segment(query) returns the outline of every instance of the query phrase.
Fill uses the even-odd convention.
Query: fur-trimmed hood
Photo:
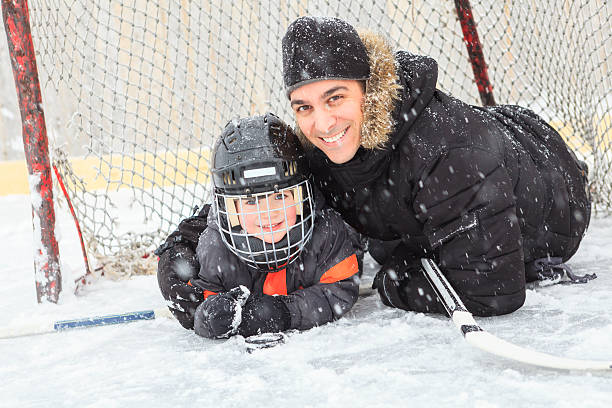
[[[366,149],[379,149],[384,147],[395,127],[393,116],[395,105],[400,96],[401,87],[397,72],[395,57],[390,45],[383,36],[369,31],[360,31],[359,35],[366,48],[370,61],[370,77],[366,82],[366,91],[363,109],[363,120],[361,132],[361,146]],[[308,148],[313,147],[296,124],[296,132],[303,145]]]
[[[388,140],[395,126],[395,122],[392,116],[401,88],[396,70],[396,64],[394,55],[390,45],[382,35],[367,31],[361,31],[359,35],[366,48],[370,61],[370,77],[366,82],[366,90],[364,104],[364,117],[361,132],[361,147],[368,149],[382,148]]]

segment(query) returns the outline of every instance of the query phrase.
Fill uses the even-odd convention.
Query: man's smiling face
[[[364,94],[362,82],[355,80],[321,80],[301,86],[290,94],[291,106],[296,116],[297,123],[302,132],[313,145],[323,151],[331,161],[337,164],[345,163],[352,159],[360,146],[361,138],[361,127],[363,119],[363,108]]]

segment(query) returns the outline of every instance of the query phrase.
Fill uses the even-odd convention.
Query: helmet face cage
[[[254,194],[228,194],[221,192],[215,192],[215,202],[217,209],[218,224],[224,244],[245,263],[264,272],[274,272],[282,269],[295,260],[311,237],[314,224],[314,203],[311,184],[308,180],[304,180],[282,189]]]

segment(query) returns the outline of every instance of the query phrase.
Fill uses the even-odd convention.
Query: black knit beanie
[[[320,80],[331,79],[340,79],[363,80],[368,79],[370,74],[369,60],[366,49],[357,32],[348,22],[335,18],[306,16],[298,18],[289,26],[285,35],[282,40],[283,66],[284,82],[288,98],[292,91],[303,85]]]

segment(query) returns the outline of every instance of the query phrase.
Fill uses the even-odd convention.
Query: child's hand
[[[249,290],[243,286],[239,286],[228,291],[209,296],[196,310],[194,329],[198,335],[209,338],[223,338],[228,337],[236,333],[242,321],[242,309],[250,294]]]
[[[195,254],[200,234],[207,228],[207,218],[210,208],[210,204],[205,204],[199,214],[183,220],[178,227],[155,252],[159,257],[157,278],[161,292],[168,305],[169,309],[185,329],[192,329],[194,324],[194,314],[197,307],[204,299],[202,290],[190,284],[191,279],[197,278],[200,265]]]
[[[204,298],[203,291],[199,288],[190,284],[190,280],[197,277],[199,269],[199,264],[196,258],[195,253],[192,249],[184,245],[176,245],[164,251],[159,260],[157,278],[161,292],[170,310],[184,328],[190,329],[194,326],[194,314],[197,307],[203,302]]]
[[[285,331],[289,329],[291,324],[291,316],[289,311],[283,300],[283,296],[253,295],[248,300],[242,309],[242,323],[238,329],[238,333],[245,337],[251,336],[260,333],[269,333]]]

